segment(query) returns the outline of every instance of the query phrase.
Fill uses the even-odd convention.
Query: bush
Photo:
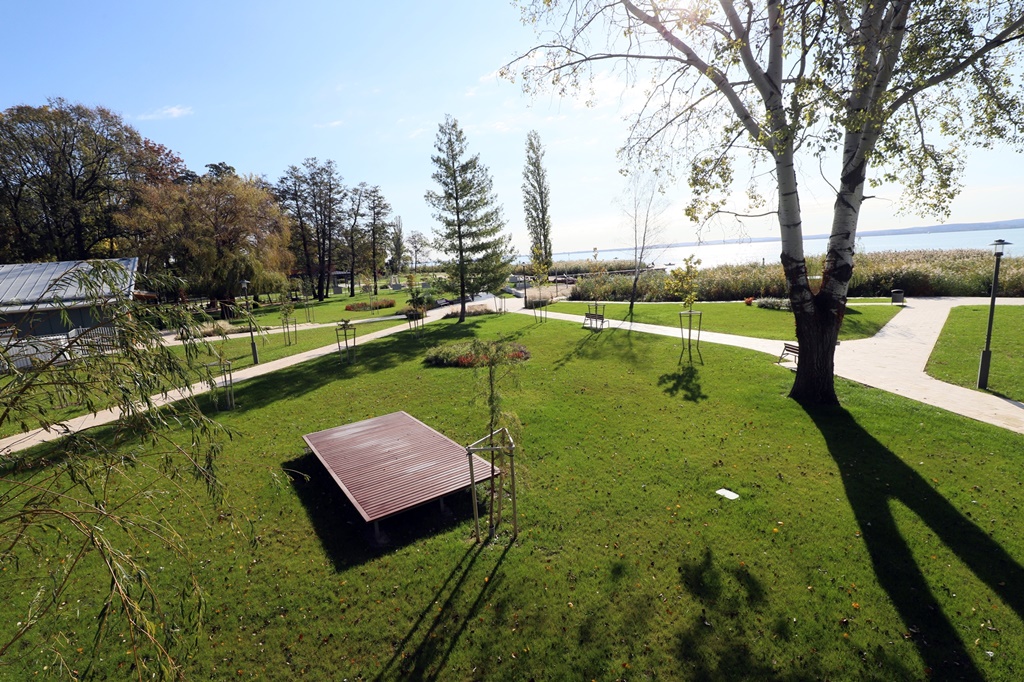
[[[633,278],[628,275],[599,275],[579,279],[569,296],[569,300],[587,300],[628,301],[632,290]],[[659,270],[643,272],[638,281],[636,300],[645,302],[662,301],[678,301],[680,297],[667,294],[665,290],[666,274]]]
[[[367,311],[393,307],[397,304],[394,299],[382,299],[376,299],[371,302],[367,302],[365,301],[348,304],[344,307],[346,311]]]
[[[482,355],[477,353],[481,347],[478,342],[470,341],[458,341],[431,348],[426,354],[425,363],[430,366],[443,367],[473,367],[485,365],[489,360],[486,349]],[[505,359],[509,362],[521,362],[529,359],[530,354],[526,347],[518,343],[510,343],[500,344],[490,343],[482,347],[488,349],[502,348],[505,354]]]
[[[466,316],[468,317],[484,315],[493,313],[494,311],[489,308],[485,305],[479,304],[474,305],[468,305],[466,309]],[[444,318],[455,318],[459,317],[460,313],[457,309],[446,314]]]
[[[791,310],[790,300],[776,297],[762,297],[753,301],[758,308],[777,310]]]

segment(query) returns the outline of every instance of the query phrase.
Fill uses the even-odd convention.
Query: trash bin
[[[904,290],[900,289],[891,289],[892,300],[892,304],[904,305],[905,299],[904,294]]]

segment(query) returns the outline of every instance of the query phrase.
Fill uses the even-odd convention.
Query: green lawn
[[[324,328],[302,329],[292,335],[292,343],[286,344],[284,332],[270,332],[255,337],[260,360],[264,363],[337,343],[335,327]],[[221,339],[214,337],[208,340],[212,351],[197,361],[215,363],[220,358],[231,361],[233,371],[252,365],[251,339],[247,336],[243,338]],[[358,347],[363,336],[378,330],[408,324],[405,320],[364,321],[356,326],[356,343]],[[38,428],[40,424],[27,414],[24,419],[8,420],[0,429],[0,438]],[[53,410],[50,415],[52,419],[65,420],[80,416],[87,412],[78,404]],[[113,403],[108,400],[98,400],[98,408],[103,409]],[[180,355],[184,353],[179,345],[174,351]],[[214,370],[215,376],[220,371]]]
[[[152,508],[190,538],[207,595],[208,620],[198,648],[185,665],[190,679],[498,679],[834,680],[1019,679],[1024,638],[1024,537],[1019,533],[1024,437],[862,386],[838,381],[843,408],[808,412],[785,397],[793,376],[759,353],[710,344],[702,347],[703,364],[681,363],[678,340],[622,331],[595,334],[567,323],[506,314],[429,325],[419,341],[406,332],[366,344],[354,366],[327,357],[238,385],[236,410],[216,417],[237,431],[219,462],[233,508],[200,516],[189,504],[156,496]],[[363,540],[363,524],[300,438],[306,433],[403,409],[462,444],[484,436],[487,410],[480,377],[472,370],[426,368],[421,358],[434,343],[472,336],[512,336],[533,354],[506,386],[506,404],[522,421],[518,454],[520,537],[511,543],[506,522],[494,543],[474,545],[467,495],[452,501],[454,521],[425,508],[382,523],[394,544],[376,551]],[[3,663],[0,676],[27,680],[62,655],[72,668],[82,667],[100,604],[82,572],[55,623],[40,626]],[[18,581],[31,576],[32,557],[23,556],[20,571],[4,570],[6,593],[0,636],[9,635],[34,593]],[[131,673],[126,644],[112,637],[102,644],[95,675],[120,680]],[[182,578],[182,561],[156,550],[147,559],[153,579],[173,593]],[[714,494],[722,486],[740,494],[734,502]],[[36,649],[46,636],[56,652]]]
[[[336,328],[332,327],[301,329],[291,334],[292,343],[287,345],[284,332],[270,330],[267,334],[255,336],[260,361],[263,363],[337,343]],[[214,353],[209,356],[209,362],[215,361],[219,357],[231,361],[233,370],[252,365],[251,340],[249,336],[226,339],[211,339],[210,344]],[[407,320],[366,321],[355,325],[357,347],[361,337],[378,330],[407,324]]]
[[[729,302],[711,303],[703,302],[695,305],[693,310],[702,312],[701,320],[702,330],[761,338],[783,340],[796,340],[793,314],[789,311],[771,310],[746,305],[741,302]],[[897,306],[871,305],[859,307],[848,307],[839,338],[844,341],[871,337],[902,309]],[[677,303],[646,303],[634,305],[633,322],[644,323],[675,327],[679,327],[679,312],[684,309]],[[556,312],[581,315],[587,311],[587,302],[559,302],[549,308]],[[628,317],[628,303],[607,303],[605,314],[609,319],[624,320]]]
[[[936,379],[969,388],[976,389],[981,352],[985,344],[989,306],[961,306],[953,308],[926,366],[926,372]],[[1024,326],[1024,306],[997,306],[994,319],[991,347],[992,353],[988,386],[990,392],[1018,401],[1024,401],[1024,337],[1020,334]]]
[[[377,299],[390,299],[395,301],[395,306],[378,309],[374,314],[369,311],[346,311],[345,306],[355,303],[369,302],[371,298],[370,294],[357,293],[355,297],[350,297],[346,294],[330,296],[321,303],[310,297],[308,306],[309,314],[307,319],[306,304],[296,303],[292,314],[299,324],[308,322],[319,323],[337,322],[343,319],[361,319],[391,315],[395,314],[406,305],[409,294],[408,290],[393,291],[381,286]],[[262,305],[252,311],[254,319],[261,325],[280,328],[282,325],[280,305],[275,303]],[[244,308],[246,304],[240,297],[237,302]],[[236,319],[235,324],[244,326],[244,321]]]

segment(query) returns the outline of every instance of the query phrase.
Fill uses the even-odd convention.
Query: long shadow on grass
[[[469,492],[449,495],[445,499],[447,513],[442,513],[439,505],[424,505],[378,522],[389,540],[385,548],[373,545],[373,525],[365,522],[315,455],[308,453],[282,464],[309,518],[325,552],[338,571],[362,564],[409,543],[438,532],[462,519],[472,518],[472,505]]]
[[[848,498],[866,544],[877,578],[896,607],[925,664],[935,679],[957,679],[980,680],[984,677],[971,658],[954,626],[943,612],[899,528],[891,510],[891,503],[898,501],[914,512],[946,546],[982,581],[1020,616],[1024,618],[1024,568],[981,528],[967,518],[915,471],[863,429],[849,413],[841,408],[814,408],[807,412],[824,436],[831,455],[838,465]]]
[[[790,682],[828,679],[835,674],[823,670],[816,659],[794,635],[791,618],[774,613],[769,597],[770,589],[742,562],[737,566],[731,553],[726,561],[716,560],[711,548],[706,546],[700,558],[685,558],[679,563],[680,586],[701,605],[700,613],[688,618],[684,627],[675,635],[675,653],[688,678],[696,680],[783,680]],[[787,661],[774,661],[763,658],[751,643],[769,638],[780,643],[781,647],[799,652]],[[886,671],[899,670],[899,666],[890,663]],[[863,679],[880,679],[866,674]]]
[[[473,595],[465,585],[473,567],[483,552],[485,544],[470,548],[455,565],[444,582],[424,608],[375,680],[397,679],[436,680],[444,674],[447,661],[467,627],[491,596],[502,592],[503,575],[498,571],[513,544],[509,543],[504,549],[483,581],[472,584],[482,586],[468,607],[462,605]],[[480,660],[475,674],[480,678],[487,677],[490,660]],[[425,632],[417,633],[429,614],[434,614],[433,619]],[[420,640],[413,651],[407,653],[406,648],[415,638]],[[448,594],[439,608],[438,605],[447,590]],[[396,671],[395,667],[400,664],[402,669]]]
[[[354,363],[347,363],[335,353],[248,380],[235,389],[236,410],[241,412],[265,408],[274,403],[298,398],[327,384],[339,380],[390,369],[411,358],[421,357],[426,349],[443,342],[474,337],[481,321],[468,320],[461,324],[446,324],[426,326],[420,338],[411,333],[399,333],[356,346]]]

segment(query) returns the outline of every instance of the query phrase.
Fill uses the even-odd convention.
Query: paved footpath
[[[836,349],[835,372],[839,376],[1020,433],[1024,433],[1024,404],[989,394],[941,382],[924,374],[924,367],[952,307],[963,305],[988,305],[989,298],[914,298],[873,338],[844,342]],[[49,431],[41,429],[0,440],[0,453],[18,451],[63,435],[114,421],[119,417],[119,410],[107,410],[73,419]],[[336,345],[331,345],[233,372],[235,383],[337,352]],[[755,350],[778,358],[785,342],[703,331],[701,341]],[[678,338],[678,328],[613,320],[607,326]],[[198,395],[211,390],[208,384],[195,384],[185,392],[175,392],[153,399],[157,406],[180,400],[185,394]],[[360,344],[408,329],[405,324],[358,337]],[[524,309],[522,299],[505,299],[506,311],[533,315],[533,311]],[[549,318],[582,324],[583,316],[548,312]],[[426,323],[438,320],[455,307],[447,307],[429,311]],[[999,305],[1024,305],[1024,299],[999,299]],[[331,323],[311,326],[335,326]],[[477,303],[488,304],[482,298]]]

